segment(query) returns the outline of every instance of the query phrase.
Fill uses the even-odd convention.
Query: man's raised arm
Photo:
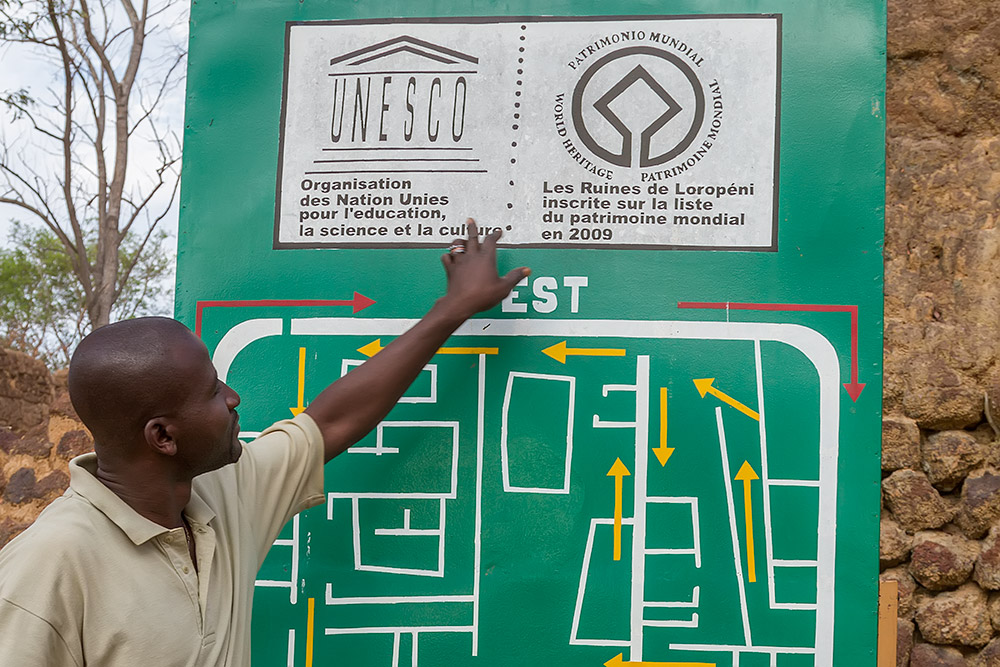
[[[470,316],[496,306],[521,279],[531,272],[526,268],[517,268],[501,278],[497,273],[496,244],[502,232],[496,231],[479,244],[476,224],[470,219],[468,223],[469,236],[463,252],[448,253],[442,257],[447,277],[447,291],[417,324],[364,363],[323,390],[305,410],[318,425],[323,435],[326,462],[370,432],[388,412],[452,333]]]

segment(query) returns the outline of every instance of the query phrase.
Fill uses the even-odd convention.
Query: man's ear
[[[172,430],[167,420],[161,417],[157,417],[147,421],[144,427],[144,437],[148,446],[161,455],[172,456],[177,453],[177,446],[171,434]]]

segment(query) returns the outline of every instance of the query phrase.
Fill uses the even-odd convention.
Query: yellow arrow
[[[751,496],[751,481],[760,478],[746,460],[736,475],[735,480],[743,481],[744,487],[745,520],[747,547],[747,555],[748,581],[753,584],[756,580],[755,569],[755,560],[753,534],[752,509]]]
[[[381,345],[381,339],[378,338],[362,347],[357,349],[358,352],[369,358],[374,356],[384,348]]]
[[[315,598],[308,598],[307,627],[306,649],[305,662],[305,667],[312,667],[313,661],[314,626],[315,602]]]
[[[499,354],[499,349],[495,347],[441,347],[434,354],[480,355],[478,354],[495,355]],[[379,338],[356,350],[367,357],[372,357],[384,349]]]
[[[661,468],[665,465],[674,451],[674,448],[667,447],[667,387],[660,387],[660,445],[652,450],[661,464]]]
[[[759,421],[760,417],[758,413],[745,405],[736,400],[712,386],[715,378],[706,378],[704,379],[694,379],[693,381],[703,399],[707,393],[714,396],[748,416],[755,420]]]
[[[605,667],[621,667],[625,665],[632,665],[638,667],[716,667],[716,663],[690,662],[649,662],[645,661],[639,662],[623,661],[623,654],[618,654],[617,656],[604,663]]]
[[[612,466],[607,475],[615,477],[615,499],[614,522],[614,537],[613,560],[620,561],[621,557],[621,537],[622,513],[623,477],[632,475],[625,465],[621,462],[620,458],[616,458],[615,462]]]
[[[623,349],[579,348],[568,348],[565,340],[560,342],[541,351],[541,352],[561,363],[566,364],[566,356],[625,356],[627,351]]]
[[[298,382],[297,407],[289,408],[293,416],[297,416],[305,410],[304,401],[304,383],[306,348],[300,346],[299,351]]]

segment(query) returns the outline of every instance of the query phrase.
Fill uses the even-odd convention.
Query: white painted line
[[[663,555],[686,555],[697,556],[697,551],[692,548],[674,548],[652,549],[647,548],[644,552],[645,554],[650,556]]]
[[[299,555],[299,516],[297,513],[293,518],[292,526],[293,536],[291,539],[277,539],[272,543],[272,547],[291,547],[290,563],[291,575],[290,580],[255,580],[254,585],[266,588],[289,588],[290,592],[290,604],[297,604],[298,588],[294,585],[298,577]]]
[[[595,413],[592,424],[593,428],[623,428],[632,429],[637,428],[637,421],[604,421]],[[637,393],[639,390],[637,384],[607,384],[602,386],[602,393],[603,397],[607,398],[610,392],[632,392]]]
[[[689,497],[679,496],[675,497],[665,496],[651,496],[647,498],[647,504],[689,504],[691,511],[691,515],[693,543],[693,547],[689,549],[646,549],[645,554],[650,555],[679,554],[690,554],[694,555],[696,569],[701,567],[700,522],[697,497]]]
[[[813,568],[818,566],[818,560],[801,560],[779,559],[774,559],[774,567],[795,568]]]
[[[295,629],[289,629],[288,636],[287,665],[287,667],[295,667]]]
[[[385,528],[375,529],[374,534],[377,536],[437,536],[443,532],[440,528],[434,529],[416,529],[411,527],[411,511],[408,507],[403,509],[403,526],[400,528]]]
[[[646,608],[696,608],[699,606],[700,586],[695,586],[692,591],[692,597],[691,601],[675,601],[671,602],[651,601],[647,601],[642,604]]]
[[[818,488],[822,485],[819,481],[811,480],[776,479],[771,478],[768,482],[768,486],[795,487],[807,487]]]
[[[817,605],[812,603],[787,603],[779,602],[774,605],[774,609],[798,611],[817,611]]]
[[[570,486],[574,428],[575,388],[576,378],[571,376],[517,372],[510,372],[508,378],[502,406],[501,421],[501,469],[504,492],[547,494],[569,494]],[[514,382],[516,378],[563,382],[567,382],[569,386],[564,469],[563,474],[563,483],[561,487],[525,487],[511,485],[509,467],[508,440],[509,411]]]
[[[741,545],[736,524],[736,513],[732,487],[721,405],[716,410],[716,418],[721,454],[723,483],[726,494],[735,568],[740,598],[740,605],[744,635],[747,646],[752,646],[748,609],[742,568]]]
[[[611,392],[636,392],[640,390],[637,384],[606,384],[602,386],[602,394],[604,398],[607,398]]]
[[[473,621],[471,647],[471,656],[478,657],[479,622],[480,618],[481,553],[482,513],[482,487],[484,458],[486,369],[487,355],[479,354],[477,410],[477,434],[476,438],[477,446],[476,473],[474,547],[473,598]]]
[[[354,569],[359,571],[384,573],[435,578],[444,578],[444,572],[439,569],[435,570],[429,569],[409,568],[405,568],[390,566],[363,565]]]
[[[637,428],[636,422],[632,421],[609,421],[601,420],[597,414],[593,415],[592,428],[610,428],[633,429]]]
[[[416,568],[406,568],[391,566],[383,566],[364,564],[360,537],[361,531],[361,524],[358,497],[352,499],[352,507],[354,566],[355,571],[376,572],[438,578],[444,578],[445,502],[444,498],[440,500],[439,528],[439,555],[436,569]]]
[[[691,505],[692,513],[692,520],[693,538],[695,553],[695,564],[696,568],[700,569],[702,564],[700,534],[700,525],[699,506],[697,498],[694,498]]]
[[[632,575],[630,605],[630,660],[638,662],[643,660],[643,633],[642,602],[644,598],[646,533],[647,489],[649,446],[649,387],[650,359],[649,355],[638,355],[636,359],[636,381],[632,388],[635,393],[635,447],[634,494],[632,544]],[[610,384],[606,389],[622,390]]]
[[[333,499],[401,499],[418,500],[427,499],[431,500],[454,499],[449,493],[428,493],[418,492],[414,493],[406,492],[375,492],[371,493],[365,492],[354,493],[348,492],[328,492],[328,498]]]
[[[743,653],[778,655],[790,654],[803,655],[812,655],[816,653],[816,649],[801,647],[745,646],[720,644],[716,645],[710,644],[674,644],[669,645],[670,650],[685,651],[706,651],[729,652],[735,655]]]
[[[383,528],[374,530],[375,536],[437,536],[442,535],[443,531],[436,529],[423,529],[401,528]]]
[[[765,542],[766,574],[769,606],[773,609],[776,602],[774,573],[774,560],[772,534],[771,505],[766,428],[766,420],[763,387],[763,375],[761,355],[761,344],[759,340],[754,342],[755,374],[758,411],[758,428],[760,444],[761,470],[760,477],[763,489],[763,503]]]
[[[364,627],[342,628],[326,628],[323,632],[327,635],[346,635],[395,634],[396,632],[407,633],[449,633],[462,634],[472,632],[472,626],[464,625],[437,625],[433,626],[402,626],[389,628],[385,627]]]
[[[571,626],[571,630],[569,642],[570,645],[579,645],[581,641],[594,641],[592,640],[580,640],[578,637],[578,632],[586,586],[589,574],[589,568],[593,547],[596,525],[601,521],[598,519],[591,519],[581,568],[581,573]]]
[[[401,633],[397,632],[393,632],[393,644],[392,663],[392,667],[398,667],[399,664],[400,650]]]
[[[642,622],[643,627],[680,628],[695,628],[699,627],[699,615],[696,613],[692,613],[691,619],[686,621],[680,620],[646,620]]]
[[[359,499],[355,497],[351,498],[352,512],[353,551],[354,559],[354,566],[355,570],[361,570],[362,564],[360,534]]]
[[[697,504],[699,498],[692,496],[648,496],[646,501],[650,504]]]
[[[399,448],[389,448],[377,446],[376,447],[364,446],[352,446],[346,452],[350,454],[374,454],[378,456],[385,454],[399,454]]]
[[[614,525],[614,518],[593,518],[590,523],[581,570],[571,629],[569,645],[602,646],[631,646],[630,640],[618,640],[594,638],[579,638],[578,633],[587,580],[589,575],[589,568],[592,556],[594,540],[597,525]],[[631,518],[622,518],[622,525],[634,525]]]
[[[216,346],[212,359],[220,380],[226,383],[231,366],[237,355],[254,342],[266,337],[282,335],[283,331],[283,322],[281,318],[262,318],[244,321],[229,329]]]
[[[804,352],[818,369],[821,379],[835,379],[839,388],[839,371],[836,353],[829,341],[816,331],[800,325],[750,322],[632,320],[484,319],[478,318],[466,321],[453,335],[458,336],[571,336],[575,338],[604,337],[658,339],[744,340],[748,341],[763,340],[786,343]],[[401,335],[420,320],[401,318],[318,318],[292,318],[290,329],[290,335]],[[828,376],[835,369],[837,374]]]
[[[290,582],[291,584],[290,599],[290,604],[294,605],[297,603],[298,587],[294,584],[298,581],[299,565],[300,523],[300,515],[296,514],[293,519],[293,534],[291,547],[292,549],[291,572]]]
[[[443,578],[446,565],[445,554],[446,518],[446,500],[441,498],[439,508],[439,526],[440,530],[438,534],[439,541],[438,562],[438,571]]]
[[[435,404],[437,401],[437,388],[438,366],[435,364],[428,364],[423,367],[423,371],[430,372],[430,388],[427,396],[402,396],[396,403],[403,404]],[[345,375],[353,368],[362,365],[365,360],[351,359],[342,359],[341,374],[341,378]]]
[[[456,421],[383,421],[376,426],[376,445],[372,447],[352,447],[347,450],[348,453],[388,454],[399,453],[398,448],[384,446],[385,430],[391,428],[449,428],[452,432],[451,452],[450,489],[445,492],[410,492],[406,491],[384,492],[328,492],[328,499],[345,498],[354,500],[359,499],[455,499],[457,496],[460,423]],[[332,510],[328,510],[328,516],[332,516]]]
[[[371,605],[416,604],[467,604],[475,601],[473,595],[446,595],[426,596],[422,595],[406,596],[372,596],[350,597],[334,597],[332,591],[332,583],[326,583],[326,604],[330,606]]]

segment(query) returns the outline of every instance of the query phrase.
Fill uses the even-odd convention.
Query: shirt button
[[[173,541],[173,536],[168,534],[165,538],[165,540],[168,544],[172,544],[174,540]]]
[[[190,570],[189,567],[185,566],[182,569],[182,570],[184,574],[188,574]]]

